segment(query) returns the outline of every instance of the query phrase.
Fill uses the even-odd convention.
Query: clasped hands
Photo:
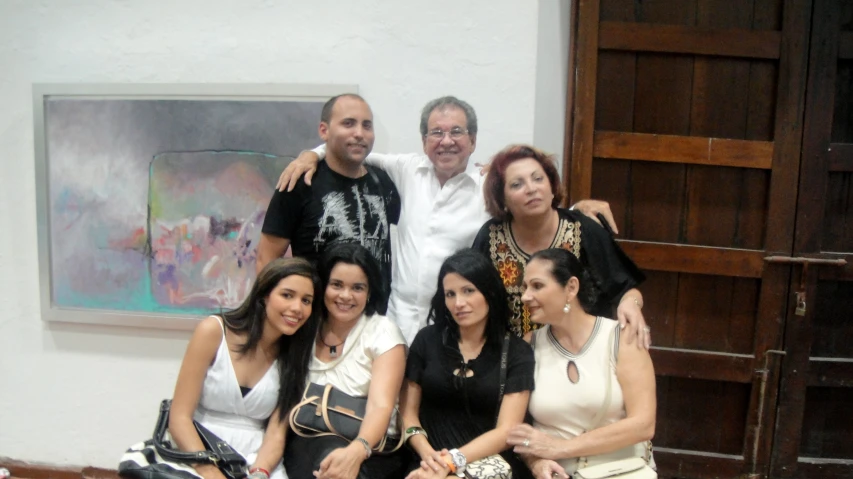
[[[451,458],[448,449],[443,449],[440,451],[433,451],[424,458],[420,462],[421,467],[410,472],[406,479],[442,479],[450,477],[456,477],[451,471],[446,458]]]

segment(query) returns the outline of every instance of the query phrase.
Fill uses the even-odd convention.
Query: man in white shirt
[[[485,208],[482,189],[484,180],[478,167],[468,160],[476,148],[477,120],[475,111],[469,104],[450,95],[428,102],[422,112],[420,126],[424,153],[396,154],[371,153],[366,159],[367,164],[377,166],[387,172],[401,195],[402,209],[392,247],[392,282],[388,316],[395,320],[410,344],[417,333],[426,323],[432,297],[439,286],[437,282],[438,272],[444,260],[459,249],[470,247],[479,229],[490,217]],[[281,174],[279,190],[292,190],[303,173],[309,185],[319,159],[325,157],[325,145],[303,153]],[[586,200],[575,206],[589,216],[602,213],[612,225],[612,215],[606,202]]]

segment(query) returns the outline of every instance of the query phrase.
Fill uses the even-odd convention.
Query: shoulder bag
[[[152,439],[137,444],[128,449],[122,457],[118,469],[119,476],[128,479],[191,479],[201,477],[191,465],[196,464],[211,464],[216,465],[227,479],[245,479],[247,475],[247,461],[225,442],[198,422],[193,420],[195,428],[205,447],[204,451],[188,452],[181,451],[174,446],[167,436],[171,399],[162,400]]]
[[[290,411],[289,422],[292,430],[298,435],[304,437],[337,436],[350,441],[355,440],[359,433],[365,414],[367,403],[367,397],[353,397],[330,384],[322,385],[311,382],[305,389],[302,400]],[[378,445],[374,447],[374,452],[388,454],[397,450],[403,445],[403,435],[399,438],[390,438],[385,434]]]

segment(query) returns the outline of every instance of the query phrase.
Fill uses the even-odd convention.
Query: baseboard
[[[13,478],[35,479],[119,479],[118,473],[114,470],[93,467],[60,466],[32,463],[5,458],[0,458],[0,467],[4,467],[10,471]]]

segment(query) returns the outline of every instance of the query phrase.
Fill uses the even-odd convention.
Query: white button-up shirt
[[[371,153],[366,161],[386,171],[398,189],[402,204],[402,212],[396,230],[396,234],[392,234],[392,288],[387,315],[397,323],[410,345],[419,330],[426,325],[431,300],[437,289],[438,272],[444,260],[456,251],[471,246],[478,231],[490,217],[486,211],[482,191],[485,178],[470,160],[464,173],[455,176],[441,186],[430,159],[424,154],[389,154]],[[312,150],[321,157],[325,157],[325,145]]]

